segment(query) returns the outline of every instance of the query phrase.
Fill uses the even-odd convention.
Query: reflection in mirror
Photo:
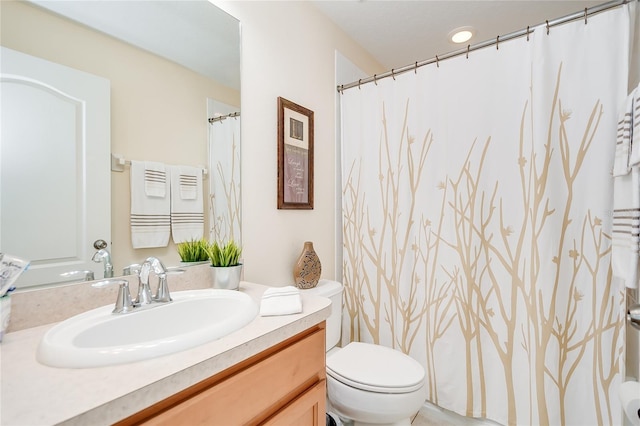
[[[210,227],[209,236],[212,241],[226,242],[231,241],[241,244],[242,240],[241,236],[240,151],[240,112],[234,107],[209,98],[207,107],[210,112],[209,145],[210,193]]]
[[[4,47],[110,81],[110,141],[103,155],[97,158],[98,166],[89,166],[81,161],[72,165],[91,177],[98,167],[108,172],[111,190],[99,191],[100,209],[111,214],[111,235],[100,235],[107,243],[116,277],[121,274],[125,266],[139,262],[149,256],[159,257],[168,265],[177,265],[180,259],[173,241],[166,247],[150,249],[133,249],[131,244],[129,167],[122,173],[110,172],[110,153],[116,153],[129,160],[160,162],[169,165],[204,166],[213,172],[208,157],[211,124],[206,120],[214,113],[209,108],[209,98],[240,112],[239,62],[239,22],[205,0],[182,1],[33,1],[0,1],[0,44]],[[25,245],[35,244],[47,236],[41,231],[31,233],[29,224],[9,224],[3,208],[2,226],[21,230],[25,238],[32,235],[37,239],[32,243],[21,241]],[[90,260],[95,252],[93,233],[80,233],[73,237]],[[59,167],[61,152],[49,155],[50,161],[38,162],[37,167]],[[104,274],[104,265],[91,261],[87,265],[99,280]],[[53,245],[61,249],[67,247],[65,233],[58,232]],[[45,278],[36,284],[61,282],[66,279],[58,275]],[[83,197],[82,190],[90,191],[83,182],[78,182],[73,197]],[[33,204],[53,212],[53,206],[35,197]],[[205,200],[209,199],[210,182],[207,178],[203,183]],[[24,160],[21,165],[26,173],[37,163]],[[213,225],[205,213],[205,236]],[[69,263],[64,270],[84,269]],[[12,252],[9,247],[4,247],[0,240],[0,251]],[[204,209],[212,211],[212,207],[205,201]],[[240,143],[236,136],[236,146],[239,153]],[[39,124],[39,120],[31,120],[33,126]],[[86,218],[80,216],[75,220],[82,222]],[[85,144],[93,144],[94,140],[87,139]],[[64,158],[64,164],[74,159]]]

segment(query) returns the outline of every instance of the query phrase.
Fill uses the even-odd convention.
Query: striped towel
[[[155,174],[153,179],[148,179],[147,169],[156,172],[165,166],[157,163],[148,169],[149,162],[131,161],[130,177],[131,197],[131,208],[130,219],[132,246],[134,249],[143,248],[164,247],[168,245],[170,233],[170,199],[167,179],[162,183],[159,174]],[[147,185],[150,181],[154,181],[151,185]],[[165,196],[159,196],[163,191]]]
[[[631,142],[630,166],[636,166],[640,165],[640,83],[631,95],[632,101],[630,117],[631,121],[629,128],[631,133],[629,138]]]
[[[199,187],[198,183],[200,179],[199,175],[202,173],[198,170],[197,174],[189,174],[181,173],[179,176],[179,195],[181,199],[186,200],[193,200],[197,199]]]
[[[165,197],[167,193],[167,178],[164,164],[153,162],[144,162],[144,186],[146,195],[150,197]]]
[[[623,280],[626,286],[630,288],[638,288],[639,249],[640,233],[640,163],[628,161],[626,173],[622,174],[622,166],[616,167],[614,162],[614,199],[612,255],[612,265],[613,275]],[[640,125],[640,119],[636,119],[637,113],[636,107],[640,106],[640,89],[636,89],[626,100],[623,109],[619,115],[619,120],[616,144],[616,157],[614,161],[619,161],[618,154],[619,146],[627,146],[628,158],[633,157],[632,152],[640,150],[640,134],[633,135],[634,124]]]
[[[179,243],[203,238],[204,232],[204,208],[202,178],[202,170],[199,168],[184,166],[173,166],[171,169],[171,230],[174,243]]]

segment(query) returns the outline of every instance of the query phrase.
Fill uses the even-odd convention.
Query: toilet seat
[[[327,359],[327,374],[337,380],[354,388],[377,393],[396,393],[396,394],[413,392],[421,388],[424,383],[424,370],[418,362],[401,352],[387,347],[359,342],[352,342]]]

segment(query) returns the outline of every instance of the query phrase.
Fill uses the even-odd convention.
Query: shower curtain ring
[[[395,81],[394,69],[392,67],[391,74],[394,81]]]
[[[585,7],[584,12],[584,14],[585,26],[587,23],[588,9]]]
[[[374,74],[373,78],[374,80],[375,85],[377,86],[377,74]]]
[[[499,34],[496,38],[496,50],[499,50]]]
[[[417,73],[418,62],[416,60],[414,70],[414,74],[418,74]]]
[[[437,55],[435,56],[436,60],[436,64],[439,69],[439,59]]]
[[[549,22],[550,21],[546,20],[546,28],[547,32],[546,30],[547,35],[549,35],[550,25],[549,27]]]
[[[527,41],[529,41],[530,29],[529,25],[528,27],[527,25],[526,38],[527,36]]]
[[[358,82],[358,87],[359,91],[361,89],[360,85],[361,87],[361,79],[359,79]]]
[[[467,45],[466,58],[467,60],[469,57],[470,45],[470,44]]]

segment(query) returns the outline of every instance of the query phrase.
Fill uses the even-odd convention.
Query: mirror
[[[209,194],[212,179],[216,180],[208,157],[220,158],[223,154],[209,152],[211,127],[208,118],[240,111],[240,49],[239,22],[206,0],[175,1],[4,1],[0,3],[1,32],[0,43],[4,47],[109,80],[111,85],[110,130],[111,135],[110,152],[122,156],[125,160],[152,161],[172,165],[201,166],[210,173],[203,179],[204,236],[208,238],[214,224]],[[166,247],[134,250],[131,245],[129,167],[125,166],[122,172],[110,171],[110,194],[101,194],[101,209],[110,212],[111,234],[102,238],[107,241],[116,277],[129,264],[138,263],[149,256],[158,256],[168,265],[177,265],[180,260],[173,241]],[[94,254],[93,241],[86,238],[81,241],[89,255]],[[102,264],[92,263],[96,278],[102,278]],[[111,158],[98,159],[110,170]],[[61,278],[52,276],[48,282],[62,282]],[[19,225],[26,237],[29,233],[25,225]],[[235,136],[236,148],[240,149],[239,136]],[[0,251],[12,252],[7,248],[0,246]]]

